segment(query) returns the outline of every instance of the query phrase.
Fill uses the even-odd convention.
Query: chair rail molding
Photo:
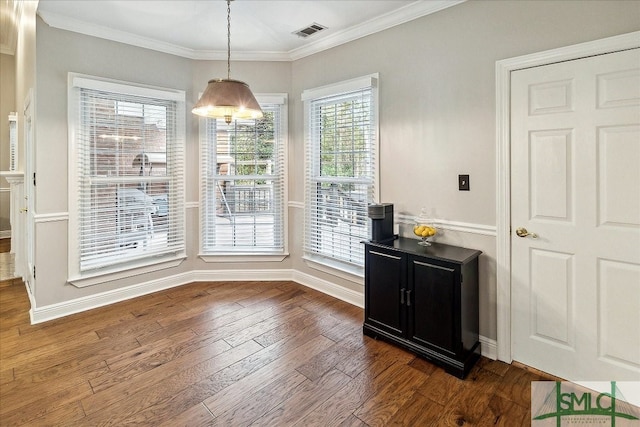
[[[440,219],[434,218],[432,221],[434,225],[438,228],[445,230],[457,231],[490,236],[496,236],[496,227],[491,225],[478,224]],[[401,213],[395,215],[396,223],[408,225],[414,225],[416,217],[412,215]]]

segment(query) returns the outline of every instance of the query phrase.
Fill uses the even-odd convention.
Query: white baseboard
[[[198,270],[171,276],[89,296],[65,302],[39,307],[34,307],[34,300],[27,286],[27,290],[32,307],[30,311],[31,323],[36,324],[115,303],[148,294],[194,282],[219,281],[259,281],[292,280],[302,285],[319,291],[361,308],[364,308],[364,294],[296,270],[283,269],[279,270]],[[497,357],[497,345],[495,340],[480,336],[481,348],[482,355],[494,361]]]
[[[72,300],[40,307],[32,307],[30,312],[31,316],[31,323],[35,324],[104,306],[170,288],[193,282],[193,273],[189,272],[142,283],[127,287],[79,298]]]
[[[497,341],[480,335],[479,340],[481,344],[481,352],[482,356],[486,357],[492,360],[497,360]]]
[[[364,307],[364,293],[351,290],[322,279],[310,275],[299,271],[293,270],[293,275],[292,280],[303,285],[339,299],[362,308]]]
[[[267,281],[292,280],[293,274],[291,269],[284,269],[244,270],[234,270],[197,270],[192,272],[194,282],[217,281]]]
[[[1,231],[0,232],[0,239],[11,238],[11,230],[3,230]]]
[[[34,308],[34,302],[31,297],[32,308],[30,311],[31,323],[36,324],[115,303],[148,294],[194,282],[217,281],[259,281],[292,280],[303,285],[335,297],[356,306],[363,307],[364,303],[364,294],[347,289],[327,281],[313,277],[307,274],[287,269],[279,270],[198,270],[171,276],[89,296],[54,304]]]

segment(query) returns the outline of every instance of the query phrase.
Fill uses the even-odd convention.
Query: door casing
[[[24,251],[23,257],[26,265],[25,277],[24,278],[30,295],[32,306],[32,310],[35,305],[35,276],[34,272],[35,268],[35,206],[35,188],[34,179],[35,166],[34,133],[35,129],[34,124],[34,90],[30,87],[24,102],[24,130],[25,162],[24,193],[26,204],[25,236],[20,237],[24,239],[23,251]]]
[[[640,47],[640,31],[621,35],[565,47],[507,59],[496,62],[496,223],[497,235],[496,260],[497,290],[496,294],[497,316],[497,359],[508,363],[512,363],[511,342],[511,197],[510,186],[511,166],[510,162],[511,150],[510,130],[511,71],[550,64]]]

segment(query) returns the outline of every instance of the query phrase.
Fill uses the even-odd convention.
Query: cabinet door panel
[[[412,274],[410,278],[412,288],[411,315],[413,319],[413,328],[410,332],[412,339],[428,346],[433,345],[451,352],[455,353],[455,337],[456,315],[455,304],[456,272],[454,268],[445,267],[415,260],[412,260]]]
[[[384,253],[383,251],[369,250],[367,254],[367,279],[368,283],[366,295],[366,315],[368,323],[385,330],[401,336],[404,332],[404,313],[401,303],[401,292],[406,282],[404,277],[405,265],[401,256]]]

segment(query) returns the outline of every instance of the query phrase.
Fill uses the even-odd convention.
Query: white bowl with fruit
[[[430,246],[431,244],[428,240],[437,234],[437,229],[433,226],[429,224],[423,224],[419,223],[413,226],[413,231],[415,235],[421,238],[421,241],[417,243],[422,246]]]

